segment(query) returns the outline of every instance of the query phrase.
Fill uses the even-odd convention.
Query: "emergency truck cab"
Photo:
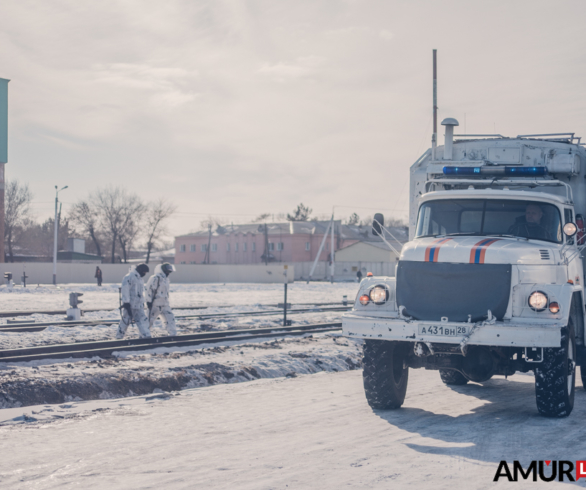
[[[343,332],[350,337],[364,339],[364,386],[367,399],[372,408],[397,408],[404,404],[409,368],[439,370],[441,378],[448,385],[466,385],[469,381],[482,382],[494,376],[533,371],[535,375],[537,409],[545,416],[560,417],[569,415],[573,409],[576,366],[586,364],[584,321],[584,265],[581,253],[585,242],[583,217],[586,213],[586,151],[573,134],[451,139],[451,132],[446,131],[446,144],[424,154],[411,168],[410,219],[410,241],[403,246],[394,277],[368,277],[361,282],[353,310],[343,316]],[[386,232],[380,217],[373,225],[373,232],[385,238]],[[457,125],[455,119],[447,119],[448,124]]]

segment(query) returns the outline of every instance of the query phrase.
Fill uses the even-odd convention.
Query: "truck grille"
[[[510,295],[511,277],[511,264],[463,264],[428,262],[400,261],[397,270],[397,305],[406,307],[405,314],[418,320],[431,321],[440,321],[442,317],[447,317],[449,321],[467,322],[470,314],[473,322],[485,319],[489,309],[497,319],[501,320],[507,309]]]

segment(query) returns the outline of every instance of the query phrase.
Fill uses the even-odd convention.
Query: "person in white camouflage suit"
[[[131,322],[135,321],[140,333],[140,338],[150,338],[151,336],[148,326],[148,321],[144,309],[144,285],[143,278],[149,270],[148,264],[139,264],[123,278],[121,290],[121,297],[122,307],[121,314],[122,318],[120,322],[116,336],[117,339],[122,339]]]
[[[169,303],[169,292],[170,284],[168,275],[176,270],[171,263],[164,263],[156,266],[154,274],[149,279],[146,286],[146,295],[147,307],[149,311],[149,329],[152,327],[155,321],[159,316],[163,316],[163,322],[170,336],[175,336],[177,333],[175,318]]]

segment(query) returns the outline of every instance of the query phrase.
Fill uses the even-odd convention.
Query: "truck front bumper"
[[[352,313],[348,313],[343,316],[343,335],[354,338],[433,343],[460,344],[463,340],[468,345],[477,345],[511,347],[561,347],[561,324],[527,324],[508,322],[499,322],[475,326],[467,323],[408,321],[396,319],[363,316]]]

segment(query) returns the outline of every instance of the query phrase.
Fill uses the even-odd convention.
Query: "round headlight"
[[[377,285],[370,291],[369,296],[374,303],[378,305],[385,304],[388,299],[389,293],[386,287],[381,285]]]
[[[543,292],[539,291],[534,291],[529,297],[528,303],[530,307],[536,311],[543,311],[547,307],[548,299],[547,295]]]
[[[565,224],[563,228],[563,232],[569,237],[571,237],[575,235],[577,231],[577,225],[571,222],[569,222]]]

